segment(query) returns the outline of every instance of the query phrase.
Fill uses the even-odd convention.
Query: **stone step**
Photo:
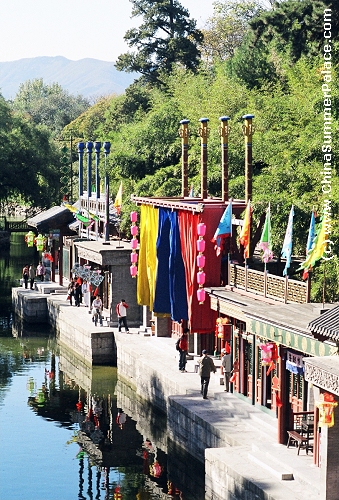
[[[269,472],[273,476],[280,480],[294,480],[293,472],[286,467],[287,466],[282,466],[276,463],[261,453],[253,451],[248,453],[248,458],[250,460]]]

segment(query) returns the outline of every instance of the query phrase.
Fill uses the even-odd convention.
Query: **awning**
[[[66,208],[62,206],[56,206],[42,212],[35,216],[27,220],[27,225],[37,229],[38,233],[47,233],[51,229],[62,229],[64,235],[73,234],[75,233],[68,228],[68,224],[74,221],[74,217],[72,213]]]
[[[339,356],[331,356],[313,357],[303,358],[305,368],[304,375],[305,380],[320,388],[339,396]]]
[[[308,324],[308,328],[311,330],[312,334],[316,334],[324,336],[336,341],[339,341],[339,306],[335,306],[333,309],[326,311],[317,318],[312,321]]]

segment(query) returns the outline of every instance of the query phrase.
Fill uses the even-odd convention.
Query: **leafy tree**
[[[133,28],[127,31],[124,37],[130,48],[136,48],[136,52],[128,52],[119,56],[115,67],[121,71],[141,73],[148,82],[159,83],[161,73],[167,74],[171,72],[174,64],[178,64],[192,71],[196,71],[200,60],[200,52],[197,45],[202,42],[203,35],[196,27],[196,22],[189,19],[189,12],[176,0],[130,0],[133,4],[132,17],[143,16],[143,23],[137,28]]]
[[[39,79],[29,80],[19,86],[19,90],[13,102],[13,109],[22,113],[30,115],[36,125],[45,125],[52,133],[57,134],[69,123],[87,109],[89,108],[89,101],[80,95],[76,96],[71,95],[58,84],[54,83],[50,85],[44,83],[42,78]]]
[[[1,148],[0,159],[0,205],[15,200],[23,203],[41,207],[48,207],[58,200],[59,178],[59,154],[50,138],[48,131],[34,125],[31,120],[12,114],[8,105],[1,99],[0,104],[0,140],[6,146]]]
[[[203,31],[204,39],[201,48],[202,58],[209,63],[218,60],[223,61],[233,56],[236,48],[241,46],[244,38],[249,29],[249,22],[263,10],[258,1],[247,0],[243,1],[239,0],[227,0],[223,2],[219,1],[214,2],[214,14],[207,22],[206,27]]]
[[[297,60],[303,55],[314,55],[318,53],[320,48],[324,43],[323,31],[321,28],[324,22],[324,9],[331,9],[332,27],[331,31],[332,41],[338,37],[339,29],[339,8],[337,0],[330,0],[326,1],[318,0],[287,0],[280,3],[276,3],[273,9],[269,11],[263,12],[251,21],[250,25],[254,32],[256,41],[260,39],[266,42],[268,42],[274,39],[279,43],[282,51],[285,45],[293,62]]]

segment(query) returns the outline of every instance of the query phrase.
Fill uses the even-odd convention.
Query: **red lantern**
[[[326,392],[320,395],[320,400],[315,404],[319,409],[319,426],[325,426],[332,427],[334,424],[334,409],[338,404],[332,394]]]

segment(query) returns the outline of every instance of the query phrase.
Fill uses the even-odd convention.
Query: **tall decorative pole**
[[[96,168],[95,172],[96,190],[96,215],[95,226],[96,240],[98,240],[98,231],[99,222],[98,212],[99,214],[98,205],[100,197],[100,179],[99,168],[100,156],[101,142],[95,141],[94,144],[95,153],[96,157]]]
[[[109,241],[109,178],[107,170],[107,157],[110,152],[111,143],[109,141],[105,141],[103,145],[105,160],[105,243],[107,244]]]
[[[221,141],[221,146],[222,168],[222,201],[228,201],[228,142],[228,138],[230,129],[228,124],[229,116],[223,116],[218,119],[222,122],[219,128],[219,133]]]
[[[249,114],[242,117],[245,121],[243,128],[243,134],[245,138],[245,202],[248,203],[248,201],[252,199],[252,137],[254,133],[254,127],[252,123],[252,119],[254,118],[254,115]]]
[[[83,157],[85,145],[84,142],[79,142],[78,145],[79,165],[78,181],[79,185],[79,200],[83,195]]]
[[[201,195],[202,199],[207,198],[207,142],[209,130],[208,125],[209,118],[201,118],[199,120],[201,124],[199,131],[199,135],[201,139]]]
[[[182,197],[187,197],[189,193],[188,188],[188,141],[189,133],[188,126],[189,120],[185,119],[180,121],[181,126],[179,130],[179,134],[182,140]]]
[[[95,173],[96,187],[96,199],[98,200],[100,197],[100,179],[99,168],[100,156],[101,142],[96,141],[94,142],[94,146],[96,157],[96,169]]]
[[[88,155],[87,176],[87,208],[88,212],[90,211],[90,207],[91,189],[92,169],[92,160],[93,142],[90,141],[86,143],[86,146]],[[87,231],[87,236],[89,240],[89,226],[88,224]]]

